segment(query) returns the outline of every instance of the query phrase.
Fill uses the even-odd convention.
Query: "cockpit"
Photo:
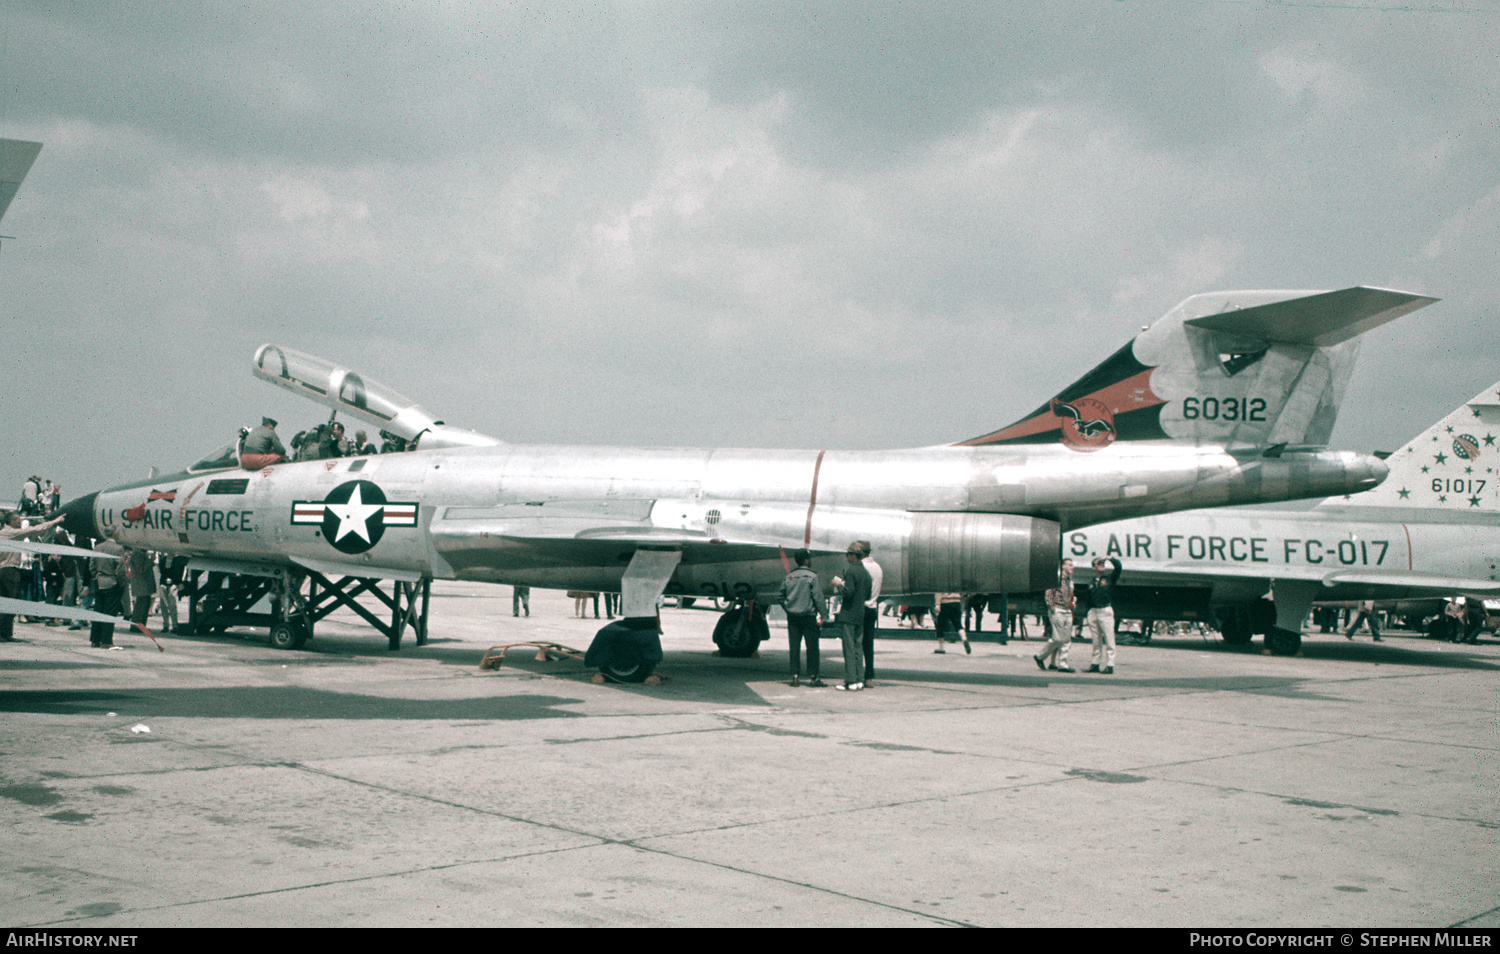
[[[240,464],[237,444],[229,444],[186,468],[189,473],[195,473],[232,468],[238,468]]]

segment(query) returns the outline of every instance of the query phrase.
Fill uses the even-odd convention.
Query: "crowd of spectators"
[[[154,609],[162,615],[162,632],[177,631],[177,592],[188,558],[123,547],[124,560],[99,560],[77,555],[6,552],[0,555],[8,585],[16,599],[64,607],[114,612],[144,624]],[[0,509],[0,526],[14,526],[34,542],[102,551],[99,540],[70,534],[60,526],[60,487],[35,476],[25,480],[16,510]],[[100,600],[101,569],[106,567],[103,577],[121,579],[119,607],[105,608]],[[24,616],[25,621],[76,630],[86,628],[83,622],[43,616]]]

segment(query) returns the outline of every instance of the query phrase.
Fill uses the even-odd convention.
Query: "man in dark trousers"
[[[1085,625],[1093,634],[1091,662],[1088,672],[1093,673],[1113,674],[1115,657],[1115,622],[1112,604],[1113,593],[1122,571],[1122,565],[1118,558],[1112,556],[1108,558],[1098,558],[1093,561],[1095,580],[1086,592],[1087,610]]]
[[[121,610],[125,581],[125,567],[123,561],[127,551],[112,538],[100,542],[93,548],[98,552],[107,556],[93,559],[91,568],[93,572],[97,589],[93,609],[108,616],[118,616]],[[91,646],[99,648],[113,648],[113,636],[115,625],[111,623],[92,622],[91,627]]]
[[[878,624],[880,594],[883,581],[883,570],[879,563],[872,558],[872,544],[866,540],[855,541],[861,551],[861,562],[872,578],[871,593],[865,604],[866,608],[862,636],[864,669],[862,683],[866,686],[871,685],[873,677],[874,647],[875,632]]]
[[[788,574],[780,588],[779,601],[786,613],[790,658],[790,686],[800,685],[801,644],[805,638],[807,649],[807,667],[810,686],[821,687],[819,640],[822,620],[826,615],[821,583],[815,572],[810,569],[810,552],[801,548],[794,555],[797,567]]]
[[[843,577],[834,577],[833,583],[842,602],[835,620],[840,624],[845,668],[845,682],[835,689],[854,691],[862,690],[864,677],[863,632],[865,605],[872,593],[872,581],[869,573],[861,561],[864,551],[857,542],[849,545],[845,555],[849,565]]]

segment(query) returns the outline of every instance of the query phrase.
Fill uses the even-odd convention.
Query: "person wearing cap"
[[[242,442],[240,461],[243,468],[249,470],[257,470],[286,459],[286,449],[274,431],[278,421],[268,417],[263,417],[261,425],[249,432]]]
[[[1113,593],[1122,571],[1122,565],[1118,558],[1112,556],[1108,558],[1096,558],[1092,564],[1096,579],[1085,591],[1087,610],[1085,625],[1093,635],[1091,664],[1087,672],[1109,674],[1114,672],[1115,651],[1115,622],[1112,604]]]
[[[845,671],[845,683],[834,688],[852,691],[862,690],[864,686],[863,636],[865,604],[870,598],[872,580],[862,561],[863,551],[858,542],[849,544],[846,554],[849,566],[843,577],[834,577],[833,583],[841,599],[840,609],[835,619],[840,624]]]
[[[801,653],[800,646],[805,637],[807,649],[807,667],[810,686],[821,688],[819,640],[822,621],[826,614],[821,583],[815,572],[810,569],[810,552],[800,548],[793,554],[797,567],[786,576],[779,593],[779,602],[786,614],[790,659],[790,686],[800,686]]]
[[[860,547],[862,555],[862,563],[871,576],[872,584],[871,597],[865,602],[866,610],[863,625],[862,643],[864,666],[863,686],[868,687],[872,684],[873,671],[874,639],[879,617],[879,601],[883,578],[883,569],[872,557],[872,544],[867,540],[854,541]]]

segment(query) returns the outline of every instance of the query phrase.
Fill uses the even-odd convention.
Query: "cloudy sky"
[[[1188,295],[1218,289],[1389,286],[1444,299],[1368,336],[1333,444],[1355,450],[1392,449],[1500,376],[1500,1],[1268,3],[1257,0],[1071,0],[916,3],[156,2],[9,0],[0,10],[0,135],[46,144],[0,227],[0,367],[4,389],[0,494],[15,494],[30,472],[63,482],[66,497],[193,461],[269,412],[288,434],[321,418],[318,409],[250,377],[250,356],[268,341],[325,356],[407,393],[446,421],[515,441],[800,447],[896,447],[963,440],[1021,417]]]

